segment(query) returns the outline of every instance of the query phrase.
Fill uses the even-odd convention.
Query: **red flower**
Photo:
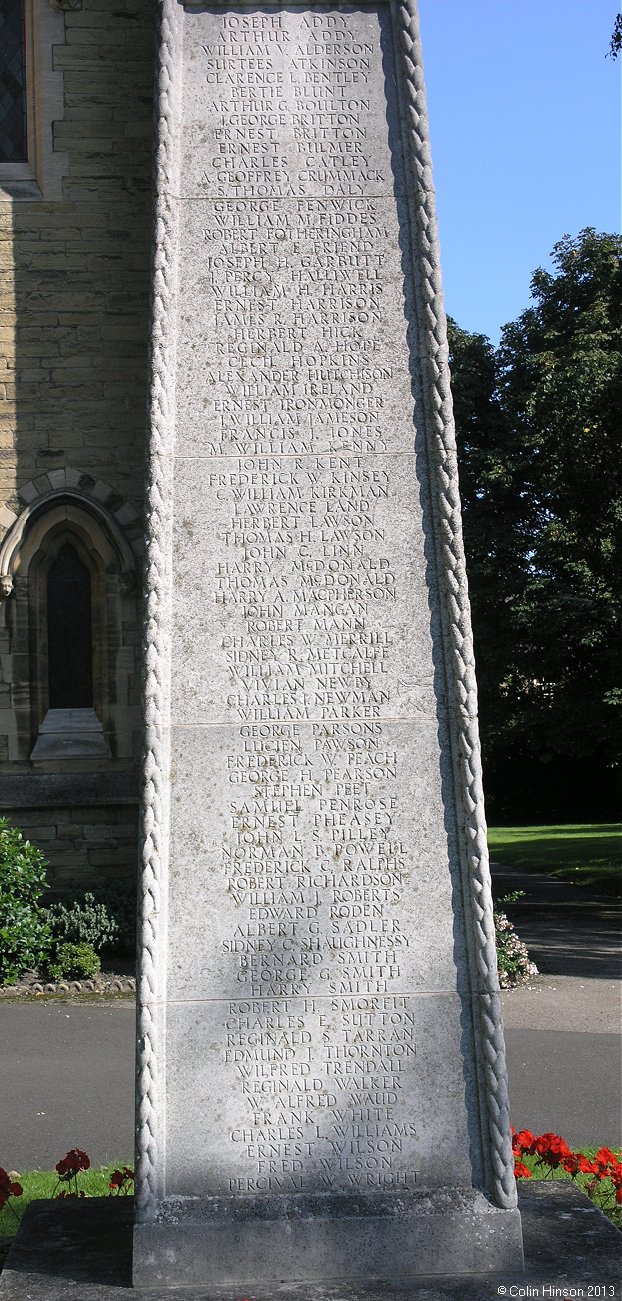
[[[610,1151],[607,1147],[601,1147],[596,1154],[596,1159],[601,1165],[617,1164],[617,1158],[615,1154]]]
[[[572,1156],[572,1152],[563,1138],[551,1132],[548,1132],[539,1136],[535,1142],[535,1150],[542,1160],[554,1168],[558,1166],[563,1158]]]
[[[585,1174],[598,1174],[598,1167],[597,1163],[591,1161],[583,1155],[579,1155],[578,1162],[578,1172]]]
[[[516,1140],[518,1149],[530,1155],[534,1154],[536,1149],[536,1141],[535,1137],[531,1131],[525,1129],[520,1131],[516,1136]]]
[[[0,1167],[0,1210],[2,1210],[9,1196],[21,1196],[23,1193],[23,1188],[18,1182],[12,1181],[9,1175],[5,1169]]]
[[[61,1179],[67,1180],[74,1176],[80,1170],[87,1170],[90,1166],[90,1160],[86,1153],[76,1148],[69,1151],[57,1164],[55,1168]]]
[[[111,1190],[119,1192],[124,1189],[126,1184],[134,1182],[134,1171],[130,1168],[126,1166],[121,1170],[116,1170],[111,1173],[109,1185]]]
[[[616,1161],[615,1165],[612,1165],[609,1170],[609,1176],[616,1188],[622,1186],[622,1163]]]
[[[574,1179],[579,1175],[587,1176],[581,1185],[585,1193],[592,1198],[605,1197],[609,1203],[613,1192],[616,1205],[622,1206],[622,1153],[615,1152],[603,1145],[598,1151],[595,1159],[589,1159],[579,1152],[573,1152],[561,1136],[550,1131],[535,1137],[529,1129],[517,1132],[511,1127],[512,1149],[515,1156],[515,1178],[529,1178],[533,1173],[520,1158],[521,1154],[537,1155],[541,1164],[549,1165],[553,1169],[560,1167]],[[612,1185],[612,1192],[607,1188],[600,1187],[603,1183]]]

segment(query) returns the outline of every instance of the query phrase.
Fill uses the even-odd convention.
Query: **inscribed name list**
[[[412,407],[407,354],[404,283],[396,194],[404,190],[394,91],[388,108],[384,84],[394,82],[393,38],[384,8],[352,12],[215,13],[209,17],[208,39],[192,42],[186,59],[182,194],[207,201],[185,204],[179,360],[186,381],[178,397],[178,438],[187,452],[220,454],[347,450],[376,452],[412,446]]]
[[[402,1190],[469,1179],[467,1124],[461,1056],[457,965],[465,960],[453,928],[452,885],[444,810],[450,780],[439,736],[445,721],[433,642],[438,633],[425,544],[426,468],[415,442],[409,349],[408,199],[398,121],[393,37],[386,7],[356,9],[186,11],[184,88],[175,501],[176,558],[172,703],[172,829],[168,993],[169,1165],[177,1192],[212,1194]],[[179,1101],[189,1089],[197,1106],[191,1130]]]

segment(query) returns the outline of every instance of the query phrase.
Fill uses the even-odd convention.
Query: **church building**
[[[140,750],[141,569],[150,250],[154,14],[149,0],[0,0],[0,810],[45,852],[54,889],[80,889],[132,879],[136,865]]]

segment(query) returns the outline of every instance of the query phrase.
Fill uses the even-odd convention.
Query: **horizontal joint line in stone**
[[[367,451],[359,452],[344,450],[327,450],[312,452],[291,452],[283,453],[279,452],[253,453],[214,453],[208,454],[172,453],[173,459],[184,461],[241,460],[265,460],[268,456],[272,459],[316,459],[320,457],[338,456],[343,457],[370,458],[377,457],[381,459],[401,457],[415,457],[417,453],[413,450],[378,452]]]
[[[406,723],[410,724],[421,722],[428,724],[438,723],[437,715],[397,716],[380,716],[370,719],[364,716],[354,716],[346,718],[322,717],[285,719],[277,717],[272,717],[246,720],[242,719],[231,721],[227,720],[208,722],[178,722],[172,719],[169,726],[179,730],[188,730],[248,726],[249,724],[278,723],[310,725],[321,723],[350,722],[373,722]]]
[[[333,1000],[335,998],[358,998],[371,999],[403,997],[408,998],[428,997],[433,998],[445,997],[455,998],[470,992],[466,987],[462,989],[458,987],[454,989],[438,989],[430,988],[411,990],[390,990],[380,994],[364,993],[336,994],[314,993],[291,995],[239,995],[235,993],[228,995],[186,998],[170,996],[167,1001],[169,1007],[208,1003],[229,1003],[234,1002],[247,1003],[285,1001],[289,1002],[297,1000],[303,1002],[310,999],[321,1001]]]
[[[272,199],[281,203],[291,202],[296,203],[313,201],[314,202],[330,200],[346,203],[355,199],[378,200],[389,200],[393,201],[397,198],[404,198],[411,196],[406,192],[397,195],[392,191],[376,194],[365,194],[348,196],[317,194],[309,194],[302,196],[287,196],[277,193],[269,195],[256,196],[250,195],[239,196],[233,195],[206,195],[180,194],[167,191],[162,191],[163,195],[169,199],[178,202],[220,203],[229,201],[240,202],[265,202]],[[221,1],[226,4],[226,0]]]
[[[237,9],[254,9],[255,5],[249,0],[209,0],[208,4],[205,0],[182,0],[182,8],[191,10],[196,7],[206,8],[206,9],[223,7]],[[374,9],[380,4],[390,4],[392,0],[360,0],[360,3],[352,4],[331,4],[325,2],[313,5],[315,9],[352,13],[364,8]],[[308,9],[310,7],[309,0],[266,0],[264,8],[297,7]]]

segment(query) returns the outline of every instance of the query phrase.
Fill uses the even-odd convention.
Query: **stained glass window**
[[[25,162],[27,158],[26,123],[24,26],[23,0],[0,0],[0,163],[12,163]]]

